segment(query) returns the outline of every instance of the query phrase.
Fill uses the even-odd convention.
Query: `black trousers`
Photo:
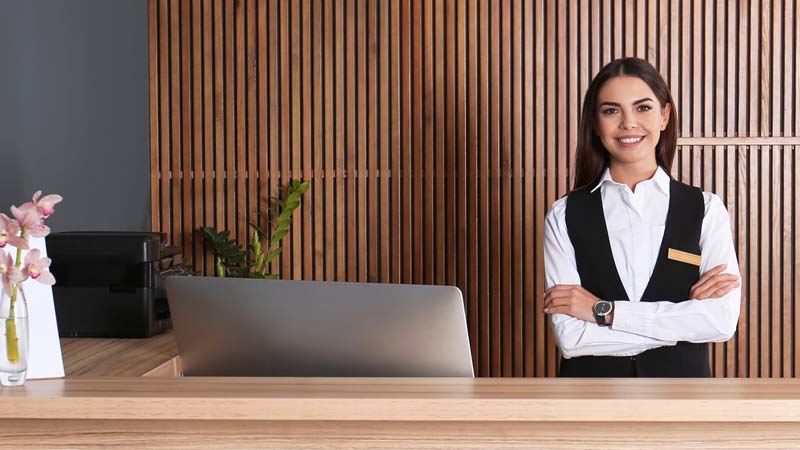
[[[562,357],[558,377],[697,377],[706,378],[711,376],[708,355],[708,344],[694,344],[686,342],[680,342],[675,346],[661,347],[649,350],[633,357],[593,356],[576,357],[568,359]]]

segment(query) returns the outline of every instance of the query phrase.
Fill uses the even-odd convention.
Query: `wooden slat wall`
[[[275,270],[285,278],[459,285],[464,293],[475,366],[480,376],[554,376],[558,357],[547,323],[540,311],[544,280],[542,268],[542,225],[547,208],[570,188],[577,124],[583,94],[593,75],[610,59],[632,54],[652,61],[669,83],[679,111],[680,141],[673,176],[720,195],[729,210],[743,277],[743,307],[737,335],[727,343],[713,345],[712,360],[715,377],[792,377],[800,370],[795,323],[800,323],[798,268],[800,133],[800,34],[798,0],[753,1],[579,0],[412,0],[399,2],[364,0],[148,0],[150,29],[151,159],[152,229],[166,232],[196,267],[211,272],[211,259],[191,230],[207,225],[229,229],[244,243],[247,222],[262,222],[267,199],[292,177],[312,180]]]

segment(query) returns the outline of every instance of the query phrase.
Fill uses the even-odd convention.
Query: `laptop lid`
[[[184,375],[212,376],[372,377],[474,377],[462,296],[458,287],[438,286],[194,277],[167,277],[166,286],[176,339]]]

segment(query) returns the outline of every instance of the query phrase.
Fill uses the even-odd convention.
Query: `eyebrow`
[[[648,101],[653,102],[653,100],[649,98],[643,98],[633,102],[633,105],[637,105]],[[619,107],[620,105],[619,103],[611,102],[604,102],[599,105],[600,106],[615,106]]]

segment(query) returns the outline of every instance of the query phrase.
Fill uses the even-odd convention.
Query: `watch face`
[[[598,302],[594,305],[594,312],[599,315],[604,315],[608,314],[611,310],[612,307],[610,302],[602,301]]]

